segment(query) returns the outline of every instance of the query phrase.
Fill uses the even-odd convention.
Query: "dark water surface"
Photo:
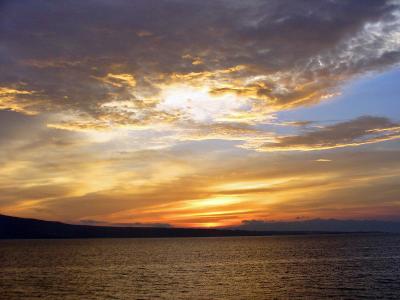
[[[369,298],[400,299],[400,235],[326,235],[322,236],[304,236],[201,238],[139,239],[47,240],[30,240],[0,241],[0,298],[8,300],[17,299],[223,299],[316,299],[328,298],[343,299]]]

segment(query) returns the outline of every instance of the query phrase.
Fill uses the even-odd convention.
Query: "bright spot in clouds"
[[[207,87],[196,87],[185,85],[172,85],[164,88],[161,93],[160,98],[162,99],[157,108],[163,111],[172,112],[176,110],[183,111],[181,112],[192,120],[200,122],[208,122],[215,121],[220,118],[246,108],[247,100],[248,99],[229,94],[215,96],[210,94]]]

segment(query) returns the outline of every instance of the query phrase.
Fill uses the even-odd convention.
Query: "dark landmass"
[[[0,239],[45,239],[50,238],[57,239],[80,238],[139,238],[162,237],[213,237],[236,236],[255,236],[288,235],[319,234],[327,232],[315,231],[259,231],[239,230],[217,229],[172,228],[140,227],[120,227],[102,226],[80,225],[75,225],[58,222],[29,219],[0,215]],[[344,233],[342,232],[328,232],[331,233]]]
[[[250,220],[245,220],[238,226],[226,228],[229,229],[255,231],[312,231],[335,232],[375,232],[396,233],[400,233],[400,222],[393,221],[371,220],[349,220],[327,219],[312,219],[310,220],[286,221],[280,221]]]

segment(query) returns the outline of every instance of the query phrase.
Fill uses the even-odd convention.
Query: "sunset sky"
[[[301,220],[317,218],[400,220],[400,1],[351,0],[200,0],[0,0],[0,214],[88,224],[137,223],[148,226],[155,225],[210,227],[240,224],[244,220]]]

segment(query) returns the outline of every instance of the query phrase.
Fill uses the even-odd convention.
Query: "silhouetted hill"
[[[277,232],[269,231],[228,230],[212,229],[169,228],[135,227],[115,227],[82,225],[75,225],[58,222],[29,219],[0,215],[0,239],[14,239],[59,238],[130,238],[153,237],[208,237],[231,236],[260,236],[290,234],[299,234],[322,233],[315,231],[311,232],[293,231],[283,231]]]

